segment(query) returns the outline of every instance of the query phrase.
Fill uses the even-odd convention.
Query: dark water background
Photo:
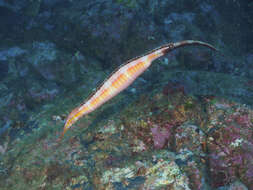
[[[102,176],[86,168],[93,167],[90,160],[85,168],[89,174],[83,182],[78,178],[77,183],[70,184],[70,178],[58,177],[56,173],[62,171],[71,173],[73,177],[81,176],[77,171],[72,171],[74,166],[68,164],[60,158],[52,158],[50,167],[40,162],[37,166],[42,173],[36,174],[35,170],[29,170],[29,166],[35,159],[29,160],[21,150],[25,150],[27,144],[37,143],[41,144],[49,138],[48,134],[54,134],[62,129],[66,116],[72,109],[83,101],[112,71],[124,62],[166,43],[190,39],[199,40],[210,43],[219,49],[221,53],[216,53],[202,47],[190,47],[180,49],[154,62],[151,68],[139,78],[117,99],[96,115],[89,124],[95,128],[110,119],[120,116],[120,112],[133,102],[140,100],[142,96],[154,95],[162,91],[167,95],[170,87],[177,89],[182,87],[186,95],[196,97],[198,102],[207,97],[218,97],[247,107],[247,110],[241,111],[243,117],[247,111],[247,121],[248,139],[253,138],[252,125],[253,84],[253,2],[249,0],[226,0],[220,1],[204,0],[67,0],[0,0],[0,151],[0,189],[64,189],[68,186],[73,189],[101,189],[96,179]],[[231,183],[237,182],[245,188],[253,188],[252,181],[253,173],[248,174],[245,168],[240,168],[234,178],[229,178],[228,168],[214,174],[210,171],[204,172],[206,180],[200,189],[230,188]],[[112,186],[108,185],[107,189],[145,189],[177,188],[170,186],[144,186],[144,178],[129,178],[129,186],[124,186],[122,182],[115,180]],[[82,149],[95,141],[80,138],[79,142]],[[243,159],[253,158],[253,151],[242,150],[248,157]],[[191,178],[191,189],[198,188]],[[29,134],[32,141],[21,140]],[[57,183],[57,179],[61,181],[62,185],[58,187],[52,185]],[[253,171],[252,162],[245,161]],[[46,175],[45,180],[38,179],[42,174]],[[37,156],[43,158],[43,153],[39,152]],[[56,122],[54,127],[48,121]],[[246,144],[252,146],[249,139]],[[227,178],[219,182],[218,178]],[[132,105],[131,110],[138,109]],[[14,184],[16,178],[19,185]],[[35,182],[31,182],[34,175]],[[20,147],[14,148],[20,143]]]

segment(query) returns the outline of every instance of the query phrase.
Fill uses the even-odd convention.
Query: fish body
[[[68,115],[61,138],[62,138],[66,131],[78,120],[83,116],[93,111],[118,94],[125,89],[134,82],[136,78],[142,74],[146,69],[148,69],[153,61],[162,56],[177,48],[190,45],[196,45],[205,46],[212,49],[217,51],[217,49],[210,44],[199,41],[187,40],[179,42],[166,44],[155,49],[139,57],[130,60],[121,66],[112,73],[97,89],[85,102],[76,108]]]

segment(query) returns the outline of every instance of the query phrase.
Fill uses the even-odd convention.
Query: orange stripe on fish
[[[148,68],[154,60],[164,55],[177,48],[190,45],[196,45],[205,46],[213,50],[219,51],[216,48],[209,44],[204,42],[191,40],[186,40],[179,42],[166,44],[155,49],[143,55],[130,60],[121,66],[112,73],[97,89],[85,102],[73,110],[69,115],[64,126],[64,130],[61,136],[62,137],[69,128],[79,119],[83,116],[93,111],[106,102],[128,87],[134,80]]]

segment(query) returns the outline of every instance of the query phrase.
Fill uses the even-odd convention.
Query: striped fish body
[[[151,64],[153,60],[163,55],[160,50],[158,50],[150,54],[140,57],[134,60],[129,62],[118,69],[106,80],[102,83],[101,87],[97,89],[93,95],[83,104],[73,110],[69,115],[65,124],[63,135],[79,118],[93,111],[115,96],[126,88],[133,83],[135,79],[145,71]]]
[[[112,73],[108,79],[104,81],[100,87],[95,91],[95,93],[82,104],[71,112],[67,118],[64,128],[61,138],[65,133],[78,119],[87,114],[93,111],[115,96],[123,90],[127,88],[131,83],[149,67],[154,60],[166,54],[172,50],[186,45],[200,45],[208,47],[214,50],[216,50],[214,47],[206,43],[198,41],[186,40],[188,41],[184,41],[175,43],[170,43],[153,50],[142,56],[136,58],[129,61],[125,64],[117,69],[116,71]]]

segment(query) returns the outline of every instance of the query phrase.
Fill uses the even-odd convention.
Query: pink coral
[[[153,137],[154,147],[157,149],[162,149],[168,141],[170,136],[171,136],[170,130],[169,130],[170,128],[169,127],[165,128],[161,128],[160,126],[156,125],[155,127],[151,128],[152,135]]]
[[[251,127],[251,123],[250,118],[248,114],[240,115],[235,114],[226,116],[230,120],[229,122],[225,119],[227,125],[218,129],[215,136],[219,137],[215,139],[215,143],[209,143],[209,150],[212,154],[209,154],[209,159],[211,174],[213,181],[213,187],[219,187],[225,185],[238,178],[251,188],[252,188],[252,178],[253,172],[251,172],[252,167],[253,151],[253,147]]]
[[[249,118],[248,114],[244,114],[246,115],[238,115],[235,119],[237,123],[243,127],[247,127],[248,128],[252,126],[252,124]]]

